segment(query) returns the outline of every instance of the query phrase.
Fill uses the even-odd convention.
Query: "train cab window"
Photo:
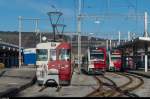
[[[50,61],[55,61],[56,59],[56,50],[54,49],[50,49]]]
[[[71,56],[71,50],[67,49],[60,49],[59,52],[59,59],[62,60],[70,60]]]
[[[112,62],[113,61],[117,60],[121,60],[121,57],[111,57]]]
[[[91,53],[90,55],[90,59],[104,59],[104,53]]]
[[[37,61],[47,61],[48,59],[48,50],[46,49],[38,49],[36,50],[37,56]]]

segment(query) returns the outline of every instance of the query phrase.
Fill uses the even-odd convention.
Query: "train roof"
[[[65,49],[70,49],[71,48],[71,44],[67,42],[64,42],[60,43],[60,45],[56,48],[60,49],[64,48]]]
[[[62,42],[46,42],[44,43],[38,43],[36,46],[36,48],[46,48],[47,49],[51,48],[55,48]]]

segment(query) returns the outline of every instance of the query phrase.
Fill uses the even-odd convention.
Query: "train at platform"
[[[101,74],[105,72],[107,68],[107,57],[106,48],[102,47],[89,47],[86,52],[86,53],[82,58],[82,60],[81,71],[85,72],[89,74]]]
[[[40,85],[48,84],[46,85],[53,85],[50,83],[55,83],[59,85],[70,85],[70,83],[72,75],[72,70],[71,53],[71,44],[67,42],[47,42],[45,43],[41,43],[37,44],[36,48],[37,60],[36,59],[37,70],[36,74],[38,83]]]
[[[89,74],[101,74],[106,72],[104,71],[113,71],[111,72],[121,71],[123,69],[122,64],[122,54],[121,50],[117,49],[112,49],[108,51],[107,52],[105,47],[89,47],[88,49],[82,58],[82,60],[81,71],[85,72]]]
[[[109,59],[108,64],[109,68],[108,66],[110,72],[111,71],[121,71],[122,65],[122,54],[120,50],[116,49],[111,49],[113,50],[108,51],[108,58],[109,56],[108,61]]]

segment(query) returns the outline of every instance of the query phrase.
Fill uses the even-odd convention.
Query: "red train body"
[[[40,85],[41,84],[46,84],[46,82],[53,82],[48,80],[52,80],[56,82],[60,85],[69,85],[71,80],[72,75],[72,71],[71,54],[71,47],[70,43],[64,42],[48,42],[46,43],[41,43],[37,44],[37,61],[36,63],[38,67],[37,70],[37,79]]]
[[[116,49],[115,50],[111,50],[110,52],[109,59],[109,70],[114,71],[120,71],[121,69],[122,64],[121,55],[121,51]]]
[[[82,69],[81,67],[82,71],[85,71],[90,74],[100,74],[105,71],[107,67],[106,60],[106,49],[101,47],[93,47],[88,49],[86,54],[85,55],[82,59]]]
[[[48,63],[48,70],[55,69],[59,70],[58,71],[59,79],[59,83],[62,85],[70,84],[71,76],[72,72],[71,74],[71,45],[68,43],[64,42],[62,43],[57,47],[56,48],[56,60],[50,60]]]

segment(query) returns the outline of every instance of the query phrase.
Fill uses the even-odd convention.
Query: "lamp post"
[[[22,27],[22,18],[23,17],[19,16],[19,58],[18,56],[19,60],[19,68],[21,68],[21,59],[22,61],[21,54],[21,39]]]
[[[88,44],[90,48],[91,42],[91,36],[89,36],[95,34],[93,33],[89,33],[88,38],[88,42],[90,44]]]
[[[49,12],[47,13],[49,17],[53,30],[54,42],[56,39],[55,34],[57,25],[60,18],[60,16],[64,13],[59,12],[55,11],[57,12]]]

